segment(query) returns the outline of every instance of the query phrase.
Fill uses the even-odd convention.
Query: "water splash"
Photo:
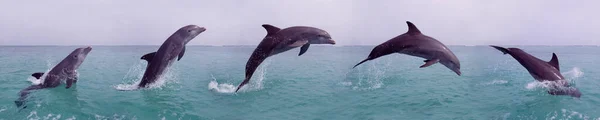
[[[584,71],[583,73],[580,68],[576,67],[575,67],[570,70],[566,72],[562,73],[565,77],[567,77],[568,80],[572,80],[582,77],[584,75]]]
[[[141,81],[142,78],[145,71],[146,63],[145,61],[140,61],[136,64],[135,64],[131,67],[130,68],[127,73],[123,79],[129,81],[125,81],[128,83],[117,84],[119,85],[114,86],[115,89],[123,91],[127,91],[134,90],[138,89],[138,86]],[[176,82],[177,79],[175,74],[176,68],[174,67],[169,66],[165,71],[154,83],[148,84],[148,89],[154,89],[156,88],[161,89],[168,83],[172,82]]]
[[[530,90],[538,88],[551,88],[551,86],[561,86],[562,83],[558,83],[554,81],[544,81],[540,82],[538,81],[534,81],[529,83],[525,86],[525,88]],[[575,80],[583,76],[584,75],[584,71],[583,73],[580,68],[576,67],[575,67],[570,70],[566,72],[561,73],[565,78],[566,81],[570,83],[574,83],[574,79]]]
[[[218,84],[220,83],[216,82],[216,78],[212,77],[214,79],[208,84],[208,89],[211,90],[215,90],[216,92],[223,93],[234,93],[236,88],[237,87],[231,84],[225,84],[227,83]],[[210,75],[212,76],[212,74]]]
[[[32,85],[38,85],[43,83],[49,71],[54,67],[56,67],[52,64],[51,59],[46,59],[46,64],[47,68],[48,68],[40,78],[41,79],[38,79],[32,76],[28,77],[27,80],[28,81],[32,83]],[[79,76],[79,75],[80,74],[76,75]]]
[[[369,90],[381,88],[384,84],[382,80],[385,76],[386,70],[387,72],[387,67],[381,68],[378,67],[381,66],[390,66],[391,62],[389,61],[388,61],[384,63],[386,65],[376,65],[380,63],[379,62],[374,60],[372,64],[366,64],[367,68],[365,72],[361,71],[364,69],[359,69],[355,72],[358,72],[357,81],[353,80],[347,81],[342,81],[340,84],[344,86],[351,86],[353,90]],[[350,72],[346,74],[352,74],[352,71],[350,71]]]
[[[271,62],[271,60],[267,59],[255,72],[249,83],[243,86],[239,91],[259,90],[263,88],[263,80],[267,77],[265,77],[267,73],[267,69]],[[208,85],[209,90],[213,90],[220,93],[234,93],[236,88],[238,87],[232,84],[224,83],[219,84],[216,78],[212,77],[213,79]]]

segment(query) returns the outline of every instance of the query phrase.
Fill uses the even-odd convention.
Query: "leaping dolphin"
[[[195,25],[188,25],[179,29],[168,38],[160,47],[156,52],[149,53],[143,56],[139,59],[147,60],[148,64],[142,79],[137,88],[142,88],[154,82],[161,77],[165,70],[167,68],[176,60],[174,59],[180,60],[183,56],[185,52],[185,45],[194,38],[198,35],[206,30],[204,27],[200,27]]]
[[[78,79],[77,75],[77,71],[78,67],[82,64],[88,54],[92,49],[90,46],[86,47],[78,48],[73,51],[59,63],[55,66],[47,73],[43,79],[41,84],[36,85],[32,85],[20,91],[19,94],[20,96],[18,100],[14,101],[17,106],[20,107],[24,105],[26,101],[28,94],[33,90],[48,88],[53,88],[59,86],[63,80],[66,80],[66,87],[67,89],[71,87],[73,83],[76,83]],[[41,79],[45,72],[38,72],[31,75],[37,79]]]
[[[439,62],[456,73],[457,75],[461,76],[460,67],[460,63],[458,59],[451,50],[447,48],[444,44],[433,38],[422,34],[420,30],[411,22],[407,21],[408,28],[407,32],[391,39],[379,45],[374,48],[366,59],[356,64],[353,68],[367,61],[376,59],[376,58],[394,53],[398,53],[418,57],[425,58],[424,62],[426,63],[419,67],[424,68]]]
[[[237,87],[236,92],[242,87],[249,82],[250,79],[257,68],[267,57],[275,55],[289,50],[294,48],[301,47],[298,57],[306,52],[311,44],[335,44],[328,32],[324,30],[312,27],[304,26],[296,26],[283,29],[267,24],[263,24],[262,27],[266,28],[267,34],[254,51],[248,60],[246,66],[245,78],[243,82]]]
[[[540,82],[545,81],[553,81],[560,86],[552,86],[548,92],[549,94],[554,95],[568,95],[579,98],[582,95],[578,89],[570,87],[568,83],[561,74],[560,71],[559,62],[557,57],[554,52],[550,61],[546,62],[529,54],[518,48],[506,48],[492,45],[490,46],[500,51],[504,54],[509,54],[515,59],[524,67],[525,67],[532,77]]]

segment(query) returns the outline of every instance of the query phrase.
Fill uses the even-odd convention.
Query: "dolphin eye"
[[[188,33],[192,32],[192,30],[187,30]]]
[[[76,58],[79,56],[75,55],[72,57]]]

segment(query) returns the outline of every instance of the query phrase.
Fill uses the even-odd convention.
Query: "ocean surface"
[[[0,46],[0,120],[19,120],[23,119],[40,120],[82,120],[127,120],[131,119],[144,120],[186,120],[190,119],[215,120],[278,120],[299,119],[334,120],[401,119],[407,120],[426,119],[463,119],[496,120],[513,119],[600,120],[600,56],[600,46],[503,46],[507,47],[518,47],[543,60],[549,61],[553,51],[557,54],[560,62],[561,72],[570,83],[581,91],[583,95],[580,99],[564,96],[554,96],[547,94],[545,85],[535,81],[519,63],[511,57],[487,46],[449,46],[461,62],[462,77],[438,63],[426,68],[420,68],[424,59],[400,54],[388,55],[361,65],[353,69],[353,65],[366,58],[374,46],[313,46],[303,56],[297,56],[299,48],[269,58],[259,67],[250,83],[238,93],[233,93],[234,89],[244,78],[245,64],[256,46],[188,46],[185,55],[181,60],[175,62],[160,81],[145,89],[130,90],[140,81],[147,63],[139,58],[143,55],[155,51],[160,46],[95,46],[78,70],[80,80],[70,89],[65,89],[65,84],[55,88],[39,90],[31,94],[26,109],[18,109],[13,101],[18,98],[17,93],[22,89],[41,81],[31,78],[31,73],[48,71],[74,49],[81,46]]]

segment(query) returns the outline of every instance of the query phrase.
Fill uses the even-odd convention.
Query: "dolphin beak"
[[[335,45],[336,43],[334,40],[330,39],[326,42],[329,44]]]
[[[202,27],[200,27],[198,28],[200,33],[206,31],[206,28]]]
[[[93,49],[92,48],[91,46],[87,46],[84,50],[87,52],[89,52]]]

